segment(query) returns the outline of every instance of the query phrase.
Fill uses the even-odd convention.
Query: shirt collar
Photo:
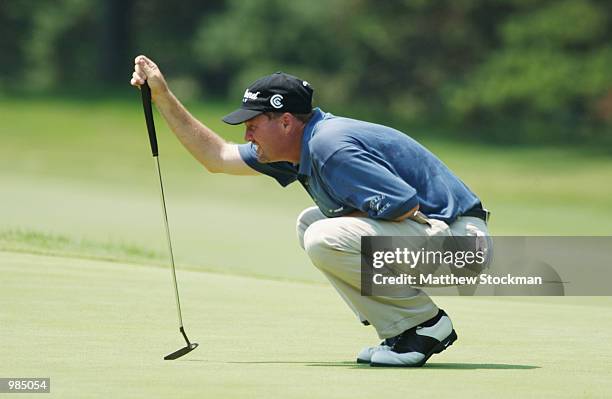
[[[301,145],[301,150],[298,173],[300,175],[311,176],[311,160],[309,148],[309,142],[312,136],[313,131],[317,123],[323,119],[325,113],[318,107],[313,110],[313,115],[309,121],[304,129]]]

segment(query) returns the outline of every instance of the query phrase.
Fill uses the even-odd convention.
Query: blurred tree
[[[208,77],[195,60],[195,53],[193,49],[193,41],[200,22],[205,16],[223,9],[225,0],[187,0],[175,1],[153,0],[134,0],[134,10],[131,25],[132,53],[128,60],[130,70],[133,66],[133,58],[139,54],[147,54],[157,62],[162,67],[178,94],[186,98],[196,95],[200,90],[202,80],[210,82]],[[121,83],[125,85],[125,72],[121,77]]]
[[[282,68],[311,80],[315,85],[319,98],[325,103],[332,105],[351,103],[379,111],[388,110],[406,119],[422,116],[432,111],[440,102],[437,96],[437,89],[450,75],[459,73],[472,65],[475,56],[483,46],[483,41],[469,24],[466,15],[472,6],[470,2],[371,2],[356,0],[335,0],[327,2],[315,2],[264,0],[259,2],[230,0],[222,13],[210,15],[202,23],[195,40],[195,46],[201,66],[217,85],[216,89],[222,92],[230,89],[234,94],[258,76]]]
[[[99,77],[99,71],[97,67],[97,48],[96,44],[97,10],[95,2],[90,0],[58,0],[54,1],[37,2],[29,7],[28,16],[31,20],[32,29],[29,33],[25,46],[26,67],[23,73],[23,83],[25,88],[31,90],[41,90],[57,88],[67,85],[80,78],[91,80]]]
[[[281,69],[309,80],[316,89],[316,100],[329,109],[393,123],[452,126],[476,136],[509,141],[564,141],[580,139],[612,139],[612,75],[609,71],[612,60],[612,2],[605,0],[401,0],[378,2],[363,0],[290,0],[221,0],[168,2],[161,0],[8,0],[0,1],[0,90],[46,90],[125,87],[135,54],[148,54],[160,64],[178,95],[187,99],[200,97],[202,88],[207,98],[225,96],[237,100],[247,84],[262,75]]]
[[[170,71],[178,74],[187,73],[198,74],[194,63],[190,61],[191,39],[202,15],[222,5],[222,0],[204,2],[192,0],[175,3],[158,0],[53,0],[9,0],[0,2],[0,48],[9,60],[0,64],[0,85],[15,89],[32,91],[81,89],[85,87],[104,88],[124,87],[133,66],[133,57],[140,52],[147,52],[168,66]]]
[[[499,125],[507,124],[513,129],[522,128],[514,132],[516,138],[535,139],[534,135],[542,139],[558,138],[563,140],[580,139],[581,135],[590,134],[586,128],[597,120],[605,122],[607,111],[601,112],[602,98],[607,98],[612,88],[612,74],[603,66],[612,64],[612,48],[606,40],[609,35],[609,13],[603,5],[592,1],[517,2],[518,9],[506,17],[499,26],[497,33],[501,39],[501,45],[491,51],[486,59],[467,74],[466,79],[451,89],[448,103],[450,112],[463,121]],[[531,121],[533,129],[528,128]]]
[[[124,80],[125,76],[132,67],[131,28],[131,22],[133,18],[134,4],[134,0],[107,0],[102,3],[101,18],[101,22],[99,30],[100,44],[100,54],[101,70],[100,76],[106,84],[112,84],[122,78]]]
[[[27,16],[29,8],[33,5],[33,0],[18,2],[4,1],[0,2],[0,54],[2,54],[0,65],[0,90],[10,82],[19,80],[21,73],[25,66],[25,43],[27,39],[28,33],[31,29],[32,22]]]

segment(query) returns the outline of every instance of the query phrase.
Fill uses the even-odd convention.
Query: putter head
[[[163,360],[174,360],[181,357],[185,355],[193,350],[198,347],[198,343],[194,342],[172,353],[165,356]]]

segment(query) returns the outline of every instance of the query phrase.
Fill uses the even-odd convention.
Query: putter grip
[[[154,157],[158,156],[158,147],[155,128],[152,109],[151,97],[151,93],[150,88],[146,81],[141,87],[142,100],[145,117],[149,138],[152,154],[153,158]]]

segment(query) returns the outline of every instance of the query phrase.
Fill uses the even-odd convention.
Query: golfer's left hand
[[[140,55],[135,58],[134,63],[135,63],[134,70],[130,84],[137,87],[143,85],[146,80],[151,90],[151,94],[153,99],[162,94],[168,92],[168,86],[163,75],[155,63],[144,55]]]

